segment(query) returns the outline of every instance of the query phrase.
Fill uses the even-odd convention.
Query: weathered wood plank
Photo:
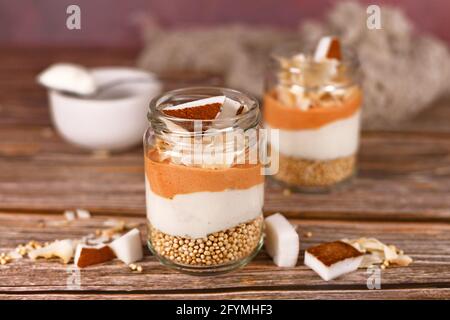
[[[30,295],[33,291],[40,295],[47,294],[65,295],[65,292],[75,294],[99,292],[122,295],[133,292],[138,296],[149,298],[154,294],[185,295],[204,294],[235,297],[255,297],[260,291],[273,292],[283,292],[285,296],[290,295],[294,298],[314,297],[313,290],[325,291],[324,296],[333,297],[333,292],[346,292],[348,298],[356,298],[362,291],[366,291],[367,274],[364,269],[328,283],[321,280],[315,273],[303,266],[301,257],[296,268],[277,268],[263,251],[245,268],[232,273],[210,277],[195,277],[172,271],[161,265],[148,252],[142,264],[145,270],[141,273],[131,273],[128,267],[117,261],[87,268],[78,273],[79,285],[73,286],[74,274],[72,268],[56,262],[44,261],[35,263],[25,259],[1,267],[0,280],[0,294]],[[432,296],[431,290],[450,287],[450,225],[445,223],[412,223],[352,222],[325,220],[321,221],[309,220],[292,220],[301,236],[301,250],[320,242],[346,238],[365,236],[374,236],[385,242],[395,244],[413,257],[414,263],[406,268],[390,268],[381,272],[382,288],[398,291],[416,289],[416,297],[427,292]],[[49,241],[54,239],[75,238],[94,232],[108,216],[97,216],[89,220],[75,221],[68,225],[54,225],[56,221],[61,221],[62,216],[33,214],[0,214],[0,250],[7,250],[30,240]],[[145,220],[141,218],[125,218],[129,223],[139,223],[143,231]],[[306,238],[302,235],[307,231],[312,232],[312,238]],[[41,229],[38,225],[44,221],[48,226]],[[363,296],[370,299],[371,292]],[[446,295],[449,291],[443,291],[441,295]]]

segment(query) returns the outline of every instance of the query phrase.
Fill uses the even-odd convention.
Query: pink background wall
[[[50,0],[0,0],[0,46],[11,45],[33,46],[40,45],[75,46],[138,46],[140,41],[136,26],[133,22],[133,16],[143,13],[152,14],[164,26],[173,27],[233,23],[238,22],[252,24],[268,24],[283,27],[296,27],[300,21],[306,17],[320,18],[325,10],[338,0],[216,0]],[[450,0],[361,0],[367,4],[389,4],[401,7],[414,21],[418,30],[428,31],[450,43]],[[66,29],[65,22],[67,17],[66,8],[70,4],[78,4],[82,11],[82,30],[70,31]]]

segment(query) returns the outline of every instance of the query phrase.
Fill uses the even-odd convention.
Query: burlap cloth
[[[366,26],[367,13],[365,7],[355,2],[341,2],[329,11],[324,21],[306,21],[301,23],[297,31],[286,32],[275,28],[252,27],[239,25],[177,30],[165,30],[148,21],[142,24],[145,46],[138,60],[138,66],[156,72],[164,72],[180,70],[206,71],[222,74],[227,86],[245,90],[257,96],[262,96],[268,54],[274,45],[287,41],[301,41],[305,43],[315,43],[322,35],[333,34],[339,36],[345,46],[351,46],[356,50],[361,64],[362,82],[365,96],[363,121],[366,128],[383,127],[411,117],[426,108],[434,99],[450,93],[450,55],[445,44],[429,35],[420,34],[414,30],[413,25],[399,9],[386,6],[382,6],[382,30],[369,30]]]

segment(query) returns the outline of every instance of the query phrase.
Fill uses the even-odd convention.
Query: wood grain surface
[[[313,244],[347,237],[374,236],[385,242],[395,244],[413,257],[414,263],[406,268],[392,268],[382,271],[382,290],[367,290],[367,275],[364,269],[327,283],[302,264],[302,256],[295,268],[276,268],[263,250],[245,269],[214,277],[194,277],[172,271],[162,266],[147,252],[143,263],[144,273],[131,273],[127,266],[115,261],[81,270],[79,286],[67,285],[73,274],[72,269],[55,261],[34,263],[26,259],[0,267],[0,299],[193,299],[281,298],[288,299],[419,299],[450,298],[450,101],[442,100],[420,117],[382,131],[364,131],[362,138],[358,175],[351,184],[328,194],[300,194],[282,195],[285,188],[269,179],[266,190],[265,213],[282,212],[298,227],[302,250]],[[52,62],[65,61],[81,63],[87,66],[133,65],[137,51],[109,49],[20,49],[0,48],[0,253],[32,240],[43,241],[66,238],[77,238],[95,231],[107,219],[114,218],[140,224],[144,235],[145,211],[142,151],[140,147],[125,152],[107,156],[84,151],[65,143],[52,128],[45,93],[34,81],[36,74]],[[194,83],[222,83],[218,75],[185,73],[160,75],[168,89]],[[94,214],[94,219],[61,225],[62,210],[85,207]],[[312,232],[312,238],[304,238],[304,232]]]

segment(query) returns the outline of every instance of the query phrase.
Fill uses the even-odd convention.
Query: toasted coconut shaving
[[[392,265],[399,266],[407,266],[413,262],[413,259],[407,255],[404,254],[402,250],[400,250],[393,245],[388,245],[384,244],[380,241],[374,238],[367,238],[363,237],[358,239],[342,239],[341,241],[345,242],[351,245],[361,252],[365,253],[363,260],[358,268],[367,268],[376,265],[381,265],[383,269],[387,267]]]

